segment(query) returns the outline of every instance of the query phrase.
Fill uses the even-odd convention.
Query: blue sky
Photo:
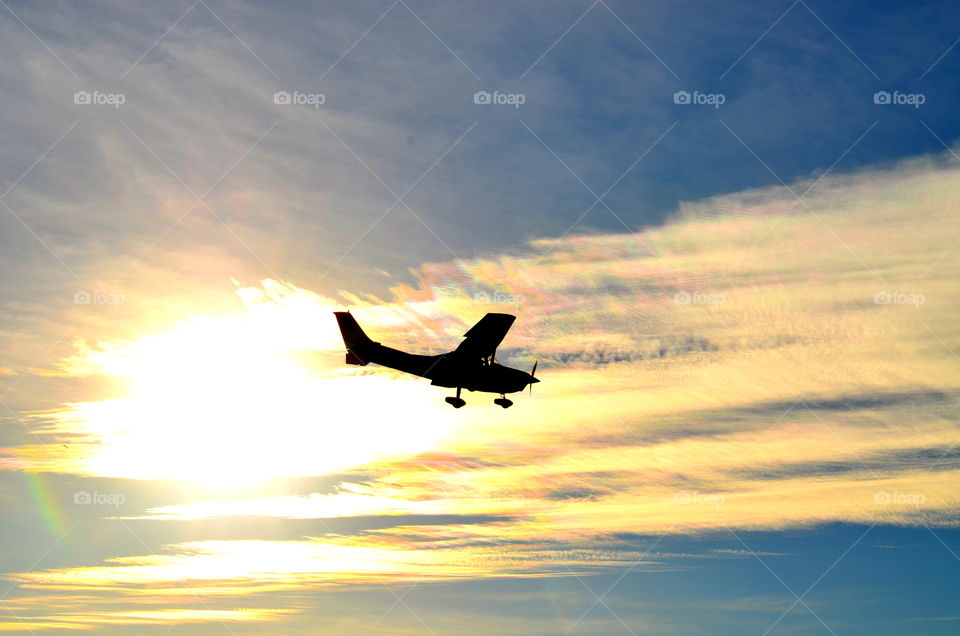
[[[7,2],[0,8],[2,110],[0,114],[0,344],[0,574],[0,631],[139,633],[412,633],[613,634],[952,633],[960,617],[957,465],[960,332],[956,316],[960,32],[950,3],[639,3],[231,2],[202,0],[162,4]],[[543,383],[503,413],[474,393],[462,411],[448,410],[438,389],[384,372],[346,373],[331,311],[348,307],[379,340],[412,350],[445,351],[487,310],[519,315],[499,358],[526,369],[539,359]],[[510,103],[476,103],[483,92]]]

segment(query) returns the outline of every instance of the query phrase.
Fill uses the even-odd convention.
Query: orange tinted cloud
[[[386,516],[397,525],[361,535],[326,534],[296,542],[200,542],[179,544],[162,554],[114,559],[99,566],[20,574],[23,585],[69,589],[134,586],[173,590],[179,581],[201,579],[211,588],[247,593],[246,585],[300,586],[593,571],[637,559],[658,568],[656,557],[629,550],[623,534],[696,534],[737,529],[780,529],[834,522],[957,525],[957,426],[960,338],[954,312],[960,302],[958,253],[952,250],[960,191],[959,171],[929,163],[823,181],[799,207],[779,188],[698,203],[672,223],[637,235],[601,235],[535,242],[529,254],[424,266],[417,286],[397,286],[389,303],[354,300],[351,308],[372,336],[394,346],[423,350],[452,349],[466,326],[489,310],[516,312],[518,321],[500,351],[500,360],[521,366],[539,358],[541,383],[507,412],[489,405],[489,395],[465,394],[469,408],[448,412],[442,435],[400,453],[356,460],[367,479],[326,494],[205,501],[157,507],[135,517],[185,519],[248,515],[295,519]],[[241,288],[241,315],[256,315],[254,333],[284,332],[270,341],[282,350],[339,348],[329,300],[286,283],[268,281],[260,288]],[[131,346],[99,346],[67,367],[100,374]],[[98,430],[96,417],[76,422],[85,407],[73,406],[53,416],[59,435]],[[74,472],[78,466],[35,447],[22,451],[18,464]],[[432,409],[443,394],[413,379],[394,382],[399,392],[418,387],[415,399]],[[306,418],[322,416],[336,400],[296,401]],[[462,515],[458,524],[405,519],[412,515]],[[386,424],[410,428],[403,411],[384,414]],[[342,373],[336,382],[360,383],[369,379]],[[302,474],[326,471],[305,461]]]

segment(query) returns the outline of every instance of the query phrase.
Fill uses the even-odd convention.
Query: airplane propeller
[[[535,379],[535,374],[539,360],[536,360],[534,365],[530,374],[531,376],[531,381],[529,384],[529,392],[532,396],[532,385],[540,380]]]

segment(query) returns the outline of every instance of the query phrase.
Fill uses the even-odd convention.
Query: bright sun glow
[[[134,393],[122,399],[75,404],[59,418],[75,431],[78,426],[96,440],[84,465],[94,474],[138,478],[171,478],[218,486],[241,485],[273,477],[323,474],[388,456],[418,452],[431,446],[454,423],[450,412],[437,406],[438,401],[423,382],[393,380],[386,376],[315,377],[288,357],[288,346],[274,335],[283,330],[283,324],[269,325],[240,316],[197,319],[171,332],[89,350],[82,359],[110,374],[130,377]],[[411,426],[402,413],[417,411],[416,426]]]

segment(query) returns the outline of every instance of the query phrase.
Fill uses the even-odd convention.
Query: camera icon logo
[[[891,103],[891,94],[886,91],[876,91],[873,98],[875,104],[879,104],[883,105]]]
[[[675,104],[691,104],[691,94],[687,91],[680,90],[674,93],[673,100]]]
[[[90,91],[79,91],[73,94],[73,103],[80,105],[88,105],[92,103],[92,97]]]
[[[92,300],[92,294],[88,291],[82,290],[74,293],[74,303],[80,305],[84,305],[91,304]]]
[[[478,91],[474,93],[473,100],[475,104],[481,104],[483,105],[492,103],[492,97],[490,92],[486,91]]]
[[[279,91],[275,93],[273,98],[274,104],[281,105],[287,105],[291,104],[292,100],[291,92],[285,91]]]
[[[877,292],[874,296],[874,303],[880,305],[887,304],[891,303],[891,292]]]
[[[674,298],[674,302],[677,304],[690,304],[692,299],[691,294],[688,292],[684,291],[675,293]]]
[[[874,494],[874,503],[880,505],[887,505],[892,503],[893,498],[890,492],[881,491]]]
[[[89,505],[92,501],[92,496],[90,492],[86,491],[79,491],[74,494],[73,499],[75,504],[80,505]]]

